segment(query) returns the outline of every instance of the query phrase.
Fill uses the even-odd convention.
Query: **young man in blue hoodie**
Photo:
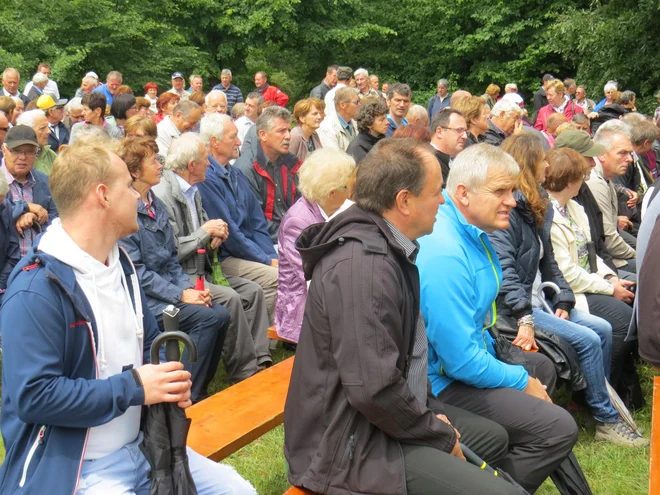
[[[1,428],[7,455],[0,471],[0,494],[36,494],[48,491],[59,494],[147,493],[151,484],[150,467],[140,449],[142,406],[160,403],[174,403],[183,408],[190,406],[191,376],[178,361],[149,365],[150,346],[158,332],[154,316],[149,312],[135,269],[126,253],[116,245],[119,239],[137,230],[137,202],[139,197],[124,161],[99,146],[78,144],[65,149],[59,156],[50,177],[51,193],[61,215],[37,241],[12,273],[0,316],[4,354]],[[216,464],[188,449],[190,468],[199,494],[239,493],[254,494],[254,489],[231,468]]]
[[[568,412],[552,404],[545,387],[552,388],[556,379],[553,364],[541,354],[527,353],[527,368],[534,371],[535,378],[522,366],[508,364],[497,359],[488,329],[496,320],[495,301],[502,279],[502,271],[497,255],[486,234],[497,229],[506,229],[509,224],[509,212],[516,205],[511,192],[516,185],[519,169],[513,158],[494,146],[479,143],[459,154],[453,163],[444,195],[445,204],[439,208],[433,234],[420,239],[420,253],[416,261],[420,271],[421,307],[428,338],[428,372],[434,394],[443,402],[472,412],[500,424],[509,433],[509,454],[498,464],[530,493],[534,493],[570,452],[577,439],[577,426]]]

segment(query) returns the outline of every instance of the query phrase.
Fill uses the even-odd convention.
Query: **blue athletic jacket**
[[[510,365],[496,359],[490,335],[485,327],[492,323],[493,303],[498,293],[502,278],[502,270],[496,253],[484,231],[470,224],[456,207],[448,194],[444,192],[445,204],[439,207],[433,233],[420,239],[420,250],[417,261],[420,274],[421,296],[421,309],[428,337],[428,371],[433,391],[436,396],[455,380],[479,388],[513,388],[523,391],[527,384],[528,374],[522,366]]]
[[[219,258],[223,259],[231,256],[237,258],[269,265],[273,259],[277,258],[273,243],[268,230],[268,225],[260,203],[256,195],[251,188],[247,178],[239,169],[233,166],[224,167],[220,164],[209,154],[210,165],[207,169],[205,181],[198,184],[198,190],[202,199],[203,207],[210,219],[222,219],[228,224],[229,236],[220,246]]]
[[[77,282],[71,267],[44,253],[36,251],[39,239],[12,272],[0,315],[3,348],[2,409],[0,424],[6,451],[5,461],[0,468],[0,491],[3,495],[48,493],[70,495],[76,491],[89,428],[104,424],[121,415],[130,407],[144,404],[144,391],[135,372],[128,370],[104,380],[97,380],[96,348],[97,344],[97,328],[89,303]],[[156,321],[148,310],[145,296],[140,289],[144,317],[144,362],[148,364],[150,345],[158,333]],[[137,276],[127,255],[120,248],[120,260],[128,281]],[[134,285],[129,281],[128,290],[135,305]]]

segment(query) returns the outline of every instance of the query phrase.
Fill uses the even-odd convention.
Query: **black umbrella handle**
[[[195,344],[188,335],[178,330],[179,324],[179,314],[180,310],[173,305],[169,305],[163,311],[163,325],[165,331],[157,336],[152,343],[151,352],[151,364],[159,364],[159,354],[161,345],[166,342],[166,357],[167,361],[179,361],[180,357],[178,342],[183,342],[187,348],[189,355],[189,360],[194,363],[197,359],[197,350]]]

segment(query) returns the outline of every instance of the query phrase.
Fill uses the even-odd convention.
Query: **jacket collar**
[[[176,200],[181,203],[187,204],[186,200],[182,192],[177,180],[175,176],[175,172],[168,170],[164,171],[161,179],[164,183],[164,185],[170,192],[174,198]]]
[[[208,157],[210,164],[211,170],[219,177],[224,179],[229,178],[230,174],[228,168],[229,166],[225,167],[214,158],[211,153],[208,153]]]
[[[446,189],[443,192],[443,196],[445,200],[445,204],[439,207],[444,209],[445,214],[456,221],[461,227],[466,234],[476,242],[480,242],[482,240],[489,243],[487,233],[481,229],[469,223],[465,217],[455,204]]]

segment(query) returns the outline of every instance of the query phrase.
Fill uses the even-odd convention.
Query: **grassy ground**
[[[581,429],[579,442],[574,450],[595,495],[641,495],[647,493],[648,488],[649,450],[628,449],[594,441],[594,428],[587,420],[576,418]],[[252,482],[260,495],[281,495],[289,486],[286,479],[286,466],[282,450],[284,437],[283,428],[280,426],[223,461],[233,466],[247,479]],[[649,367],[640,367],[642,383],[648,404],[634,415],[639,426],[650,436],[652,383],[653,370]],[[214,391],[226,388],[225,372],[221,369],[211,386]],[[558,493],[552,482],[548,480],[538,491],[538,495],[554,495]],[[273,352],[276,363],[292,354],[279,349]],[[0,440],[0,461],[4,459],[4,449]]]

